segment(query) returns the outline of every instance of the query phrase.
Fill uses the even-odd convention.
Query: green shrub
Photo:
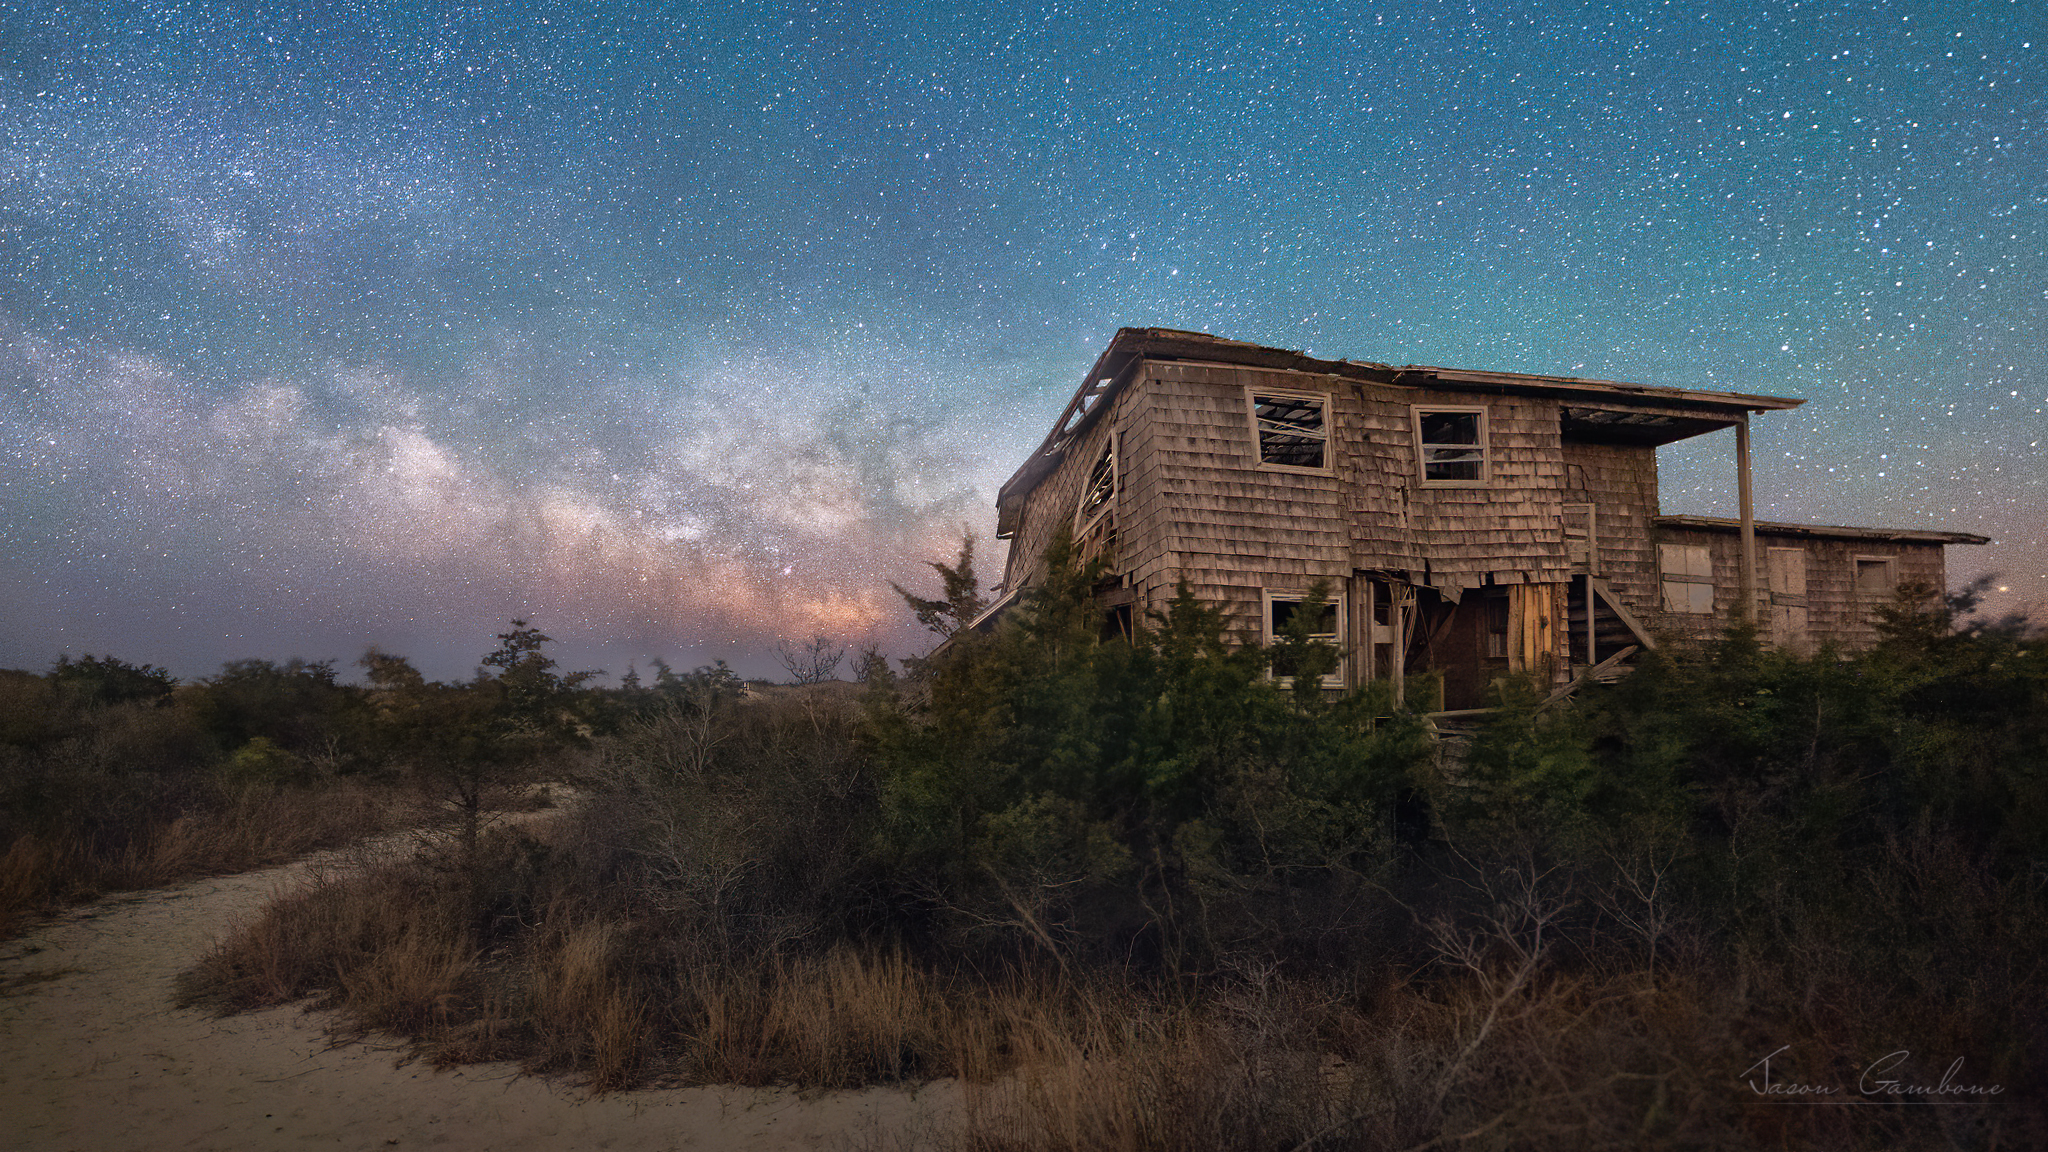
[[[266,737],[258,736],[250,740],[228,757],[221,767],[222,781],[231,789],[237,790],[274,788],[293,781],[299,772],[300,765],[296,758]]]

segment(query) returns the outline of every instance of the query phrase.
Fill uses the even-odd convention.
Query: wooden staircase
[[[1570,658],[1574,668],[1602,661],[1627,647],[1652,648],[1656,646],[1641,624],[1623,607],[1599,578],[1581,575],[1571,578],[1567,615]],[[1586,632],[1587,586],[1589,578],[1594,586],[1594,651],[1588,659]]]

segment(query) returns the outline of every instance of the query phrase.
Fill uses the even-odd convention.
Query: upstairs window
[[[1490,478],[1490,459],[1486,410],[1482,407],[1417,407],[1412,408],[1417,455],[1423,484],[1435,486],[1474,486],[1486,483]]]
[[[1250,403],[1261,465],[1326,472],[1329,467],[1328,434],[1328,397],[1277,393],[1250,393]]]
[[[1658,548],[1662,587],[1663,610],[1674,613],[1703,614],[1712,613],[1714,597],[1711,554],[1706,546],[1660,544]]]

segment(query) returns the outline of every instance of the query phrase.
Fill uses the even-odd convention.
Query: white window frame
[[[1332,633],[1313,634],[1316,638],[1325,639],[1337,649],[1339,656],[1338,665],[1321,679],[1321,687],[1342,690],[1345,686],[1345,674],[1348,657],[1345,641],[1347,630],[1346,596],[1341,581],[1331,581],[1326,603],[1333,611],[1336,632]],[[1273,625],[1273,608],[1276,603],[1303,603],[1308,597],[1307,590],[1269,589],[1262,589],[1261,614],[1261,632],[1263,645],[1269,648],[1277,641]],[[1269,667],[1268,676],[1275,677]]]
[[[1668,613],[1691,615],[1710,615],[1714,609],[1713,553],[1710,545],[1659,543],[1657,547],[1660,585],[1660,606]],[[1696,553],[1704,557],[1705,574],[1681,570],[1695,565],[1677,562],[1681,553]],[[1705,607],[1697,606],[1701,588],[1705,588]],[[1682,599],[1674,595],[1674,589],[1684,589],[1685,595]]]
[[[1335,475],[1335,439],[1331,432],[1334,419],[1332,395],[1328,392],[1246,387],[1244,391],[1247,416],[1252,438],[1251,450],[1255,466],[1259,470],[1311,475]],[[1265,459],[1262,443],[1258,403],[1260,398],[1310,401],[1319,405],[1322,411],[1323,463],[1319,468],[1270,462]]]
[[[1105,450],[1090,467],[1076,504],[1073,535],[1077,539],[1084,537],[1116,509],[1122,486],[1120,432],[1111,429]],[[1091,516],[1088,506],[1089,500],[1096,490],[1095,475],[1106,459],[1109,464],[1109,489],[1106,497]]]
[[[1417,469],[1416,476],[1419,486],[1433,488],[1475,488],[1489,485],[1492,480],[1492,461],[1489,410],[1484,406],[1438,405],[1411,405],[1411,428]],[[1422,422],[1426,414],[1472,414],[1477,416],[1477,445],[1430,444],[1424,441]],[[1477,449],[1479,456],[1479,477],[1475,479],[1431,479],[1428,474],[1431,448]]]
[[[1897,557],[1884,555],[1853,555],[1852,560],[1852,589],[1858,600],[1868,603],[1889,604],[1895,599],[1899,581]],[[1862,573],[1864,564],[1881,565],[1886,573],[1885,587],[1881,593],[1868,591],[1863,588]]]

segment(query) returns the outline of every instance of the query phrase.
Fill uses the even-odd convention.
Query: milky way
[[[581,665],[725,658],[757,672],[775,640],[824,633],[911,651],[918,637],[887,582],[916,582],[973,530],[995,569],[991,500],[1119,325],[1175,326],[1337,357],[1576,375],[1809,398],[1757,427],[1758,513],[1770,519],[1965,529],[2000,541],[1951,556],[1954,575],[2002,571],[2006,603],[2048,602],[2048,65],[2048,20],[2038,5],[1837,3],[1250,6],[513,5],[0,4],[0,666],[44,667],[58,652],[110,652],[198,676],[233,656],[352,657],[372,642],[460,675],[511,615],[531,616]],[[1733,512],[1732,446],[1715,436],[1665,451],[1666,511]]]

